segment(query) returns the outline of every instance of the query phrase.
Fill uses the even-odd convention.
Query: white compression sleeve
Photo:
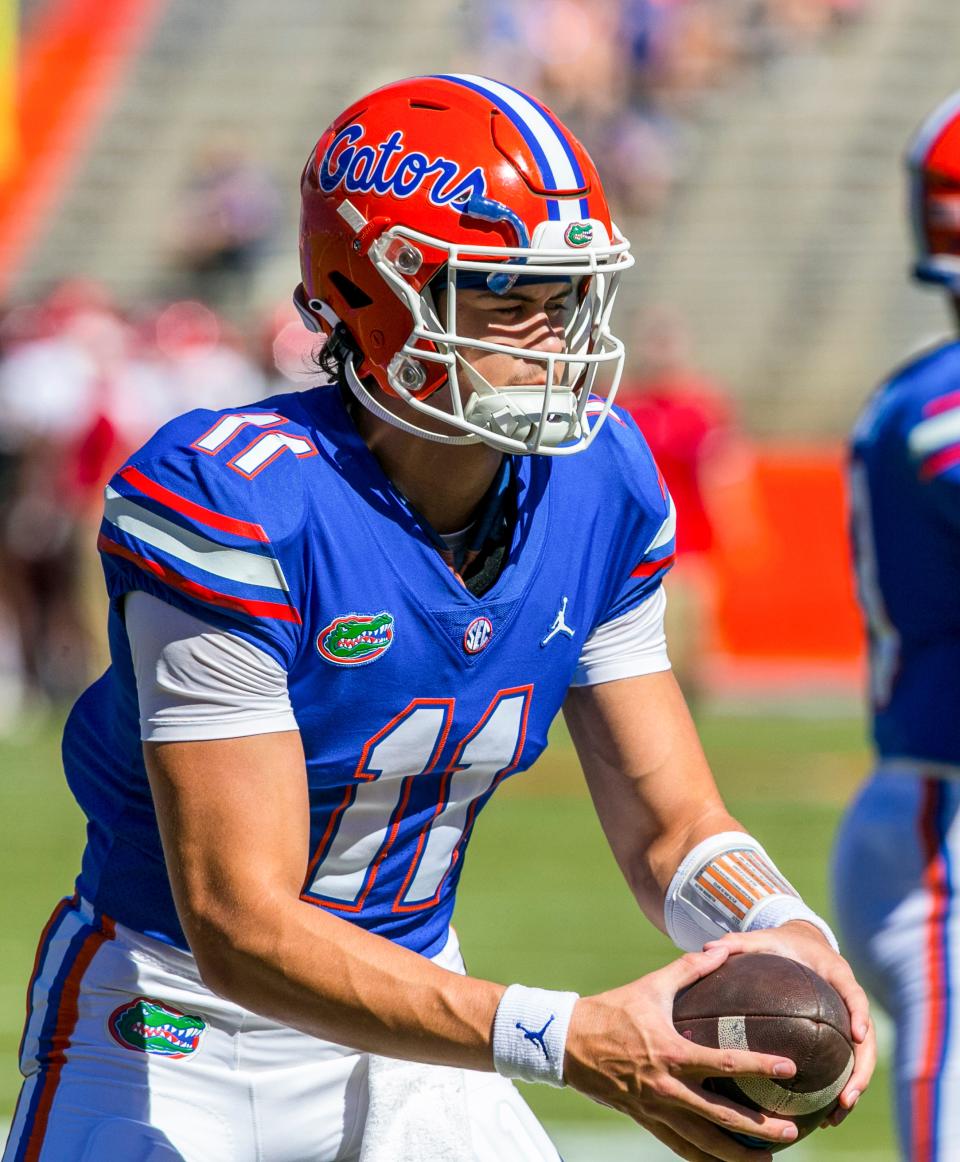
[[[646,600],[632,610],[597,627],[584,643],[571,686],[587,686],[629,677],[669,670],[671,666],[667,651],[663,622],[667,597],[662,584]]]
[[[143,740],[156,742],[207,740],[298,729],[288,694],[286,673],[275,659],[244,639],[217,628],[143,591],[132,591],[124,598],[124,618],[135,670]]]
[[[826,922],[804,903],[795,889],[778,870],[761,845],[749,834],[738,832],[724,832],[709,837],[695,846],[682,860],[667,890],[664,908],[665,924],[668,934],[677,946],[686,951],[699,951],[705,943],[731,932],[743,932],[776,927],[793,920],[803,920],[820,930],[834,949],[838,949],[836,938]]]

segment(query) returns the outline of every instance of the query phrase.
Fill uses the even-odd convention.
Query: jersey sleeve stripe
[[[641,561],[631,573],[630,576],[634,578],[648,578],[652,577],[661,570],[665,571],[672,567],[675,562],[676,554],[672,552],[665,557],[658,560],[652,561],[645,560]]]
[[[910,452],[917,460],[926,457],[960,441],[960,407],[956,407],[919,422],[908,432],[907,441]]]
[[[930,456],[924,460],[921,466],[919,475],[922,480],[929,480],[946,471],[960,462],[960,441]]]
[[[279,562],[275,557],[238,549],[229,548],[173,522],[121,495],[108,485],[105,491],[104,520],[130,537],[181,562],[202,570],[207,573],[242,584],[253,585],[288,592],[288,586]]]
[[[943,413],[956,408],[960,408],[960,390],[956,390],[936,397],[928,401],[923,407],[922,412],[925,417],[929,417]]]
[[[149,478],[134,467],[128,466],[120,471],[119,476],[127,483],[151,499],[196,522],[218,530],[268,544],[268,537],[261,525],[227,516],[200,505],[162,486]]]
[[[98,539],[98,549],[102,552],[123,558],[145,571],[152,574],[169,586],[193,598],[212,605],[260,618],[272,618],[297,624],[303,624],[299,612],[291,605],[273,602],[244,599],[211,589],[187,578],[159,562],[142,556],[101,533]]]
[[[600,397],[591,396],[589,401],[585,409],[585,416],[590,417],[599,415],[606,409],[606,402]],[[623,427],[627,426],[624,420],[613,407],[608,411],[608,417]]]
[[[676,533],[676,509],[671,496],[669,502],[668,514],[661,525],[653,539],[646,549],[644,556],[667,546],[674,540]]]

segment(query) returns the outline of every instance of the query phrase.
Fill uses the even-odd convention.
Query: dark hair
[[[355,342],[343,323],[338,323],[329,337],[320,349],[314,355],[315,362],[331,382],[343,382],[344,367],[348,356],[352,355],[356,358],[360,353]]]

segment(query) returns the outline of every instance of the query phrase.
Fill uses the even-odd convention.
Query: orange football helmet
[[[504,83],[472,75],[441,75],[397,81],[368,95],[342,113],[319,140],[303,171],[300,243],[302,281],[294,297],[306,325],[329,336],[339,324],[349,340],[344,370],[350,389],[369,409],[389,422],[428,439],[456,443],[485,442],[509,452],[567,454],[588,446],[609,410],[623,368],[624,346],[610,331],[609,319],[621,273],[634,261],[611,219],[599,176],[585,149],[543,104]],[[561,352],[524,348],[523,359],[543,362],[546,384],[519,387],[488,383],[463,357],[465,347],[515,354],[517,349],[457,334],[456,290],[476,286],[502,294],[520,281],[570,281],[576,290]],[[369,390],[369,380],[418,411],[444,421],[456,434],[442,435],[392,414]],[[586,411],[591,388],[603,372],[605,400]],[[446,306],[441,319],[434,291],[446,290]]]
[[[923,123],[915,135],[908,149],[907,162],[910,184],[910,207],[916,250],[916,259],[913,272],[918,279],[945,286],[956,294],[960,294],[960,91],[945,100]]]

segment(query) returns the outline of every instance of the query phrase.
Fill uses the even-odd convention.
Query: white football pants
[[[894,1021],[896,1036],[894,1072],[897,1119],[902,1156],[910,1162],[960,1162],[960,818],[960,769],[947,779],[943,768],[901,763],[883,766],[864,784],[842,822],[835,851],[834,883],[842,949],[861,981]]]
[[[513,1086],[497,1074],[406,1065],[352,1051],[264,1019],[212,994],[203,986],[191,956],[96,916],[87,903],[65,900],[58,907],[43,934],[28,995],[28,1014],[21,1051],[23,1085],[2,1162],[367,1162],[426,1162],[433,1159],[475,1162],[559,1162],[559,1154]],[[390,1102],[404,1101],[407,1068],[413,1069],[410,1107],[424,1113],[422,1130],[390,1127]],[[456,939],[453,935],[436,962],[463,971]],[[371,1141],[369,1135],[386,1132],[384,1142]]]

